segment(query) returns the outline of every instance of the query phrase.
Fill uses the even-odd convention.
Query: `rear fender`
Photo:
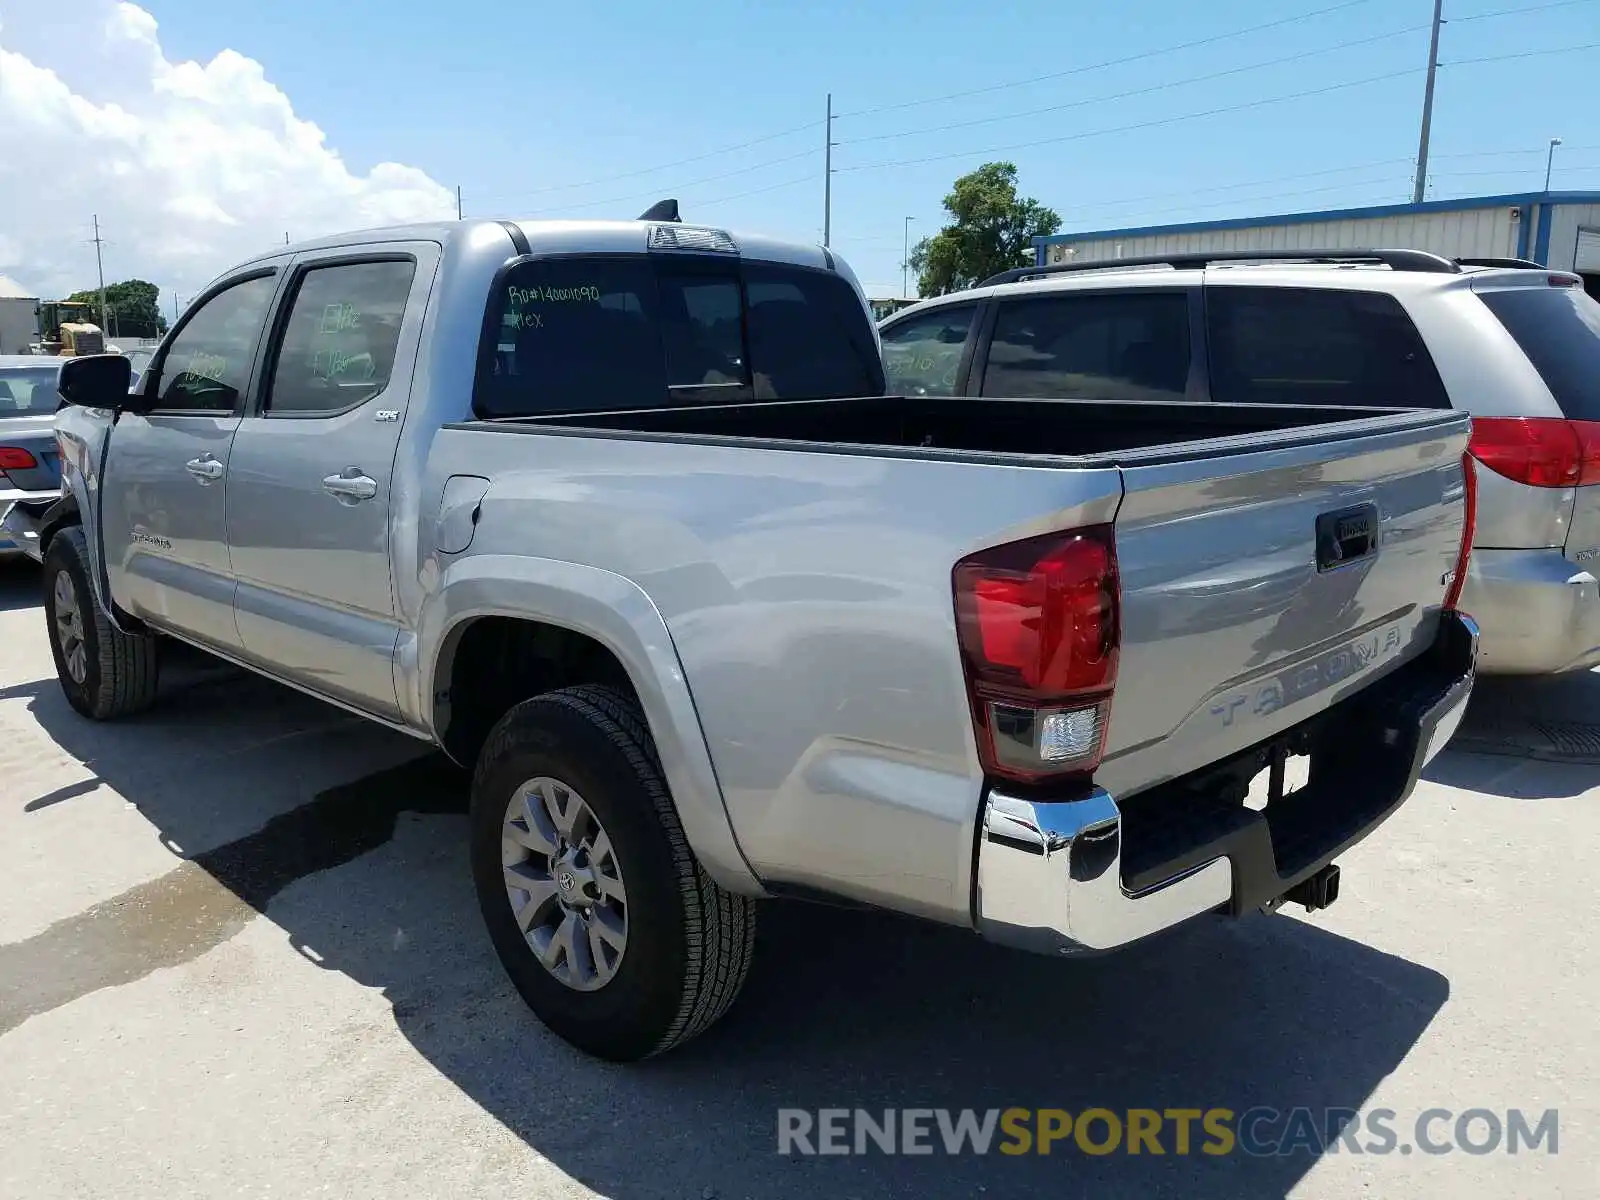
[[[441,730],[434,728],[434,699],[446,686],[445,670],[468,623],[483,617],[504,617],[551,624],[585,635],[610,650],[626,672],[639,699],[686,837],[708,874],[723,887],[745,895],[763,895],[763,888],[740,848],[727,811],[688,682],[666,624],[648,595],[629,579],[598,568],[555,560],[487,554],[459,558],[444,570],[425,601],[414,640],[403,644],[397,665],[399,694],[407,699],[417,723],[439,743]]]

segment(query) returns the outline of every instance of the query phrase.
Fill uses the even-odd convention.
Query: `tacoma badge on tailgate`
[[[1268,715],[1338,682],[1370,664],[1386,658],[1401,648],[1402,640],[1399,625],[1391,625],[1386,629],[1377,629],[1252,686],[1218,697],[1209,710],[1226,727]]]

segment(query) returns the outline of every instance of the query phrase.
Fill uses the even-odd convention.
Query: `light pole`
[[[916,219],[912,216],[905,216],[903,222],[902,287],[901,299],[908,299],[909,239],[909,224]]]
[[[1558,137],[1549,139],[1549,147],[1547,157],[1547,167],[1544,186],[1544,191],[1549,192],[1553,165],[1554,149],[1562,144],[1562,139]]]

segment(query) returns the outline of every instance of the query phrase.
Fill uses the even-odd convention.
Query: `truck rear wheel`
[[[754,901],[719,888],[696,861],[678,821],[646,723],[635,705],[610,689],[582,686],[555,691],[518,704],[495,726],[478,760],[471,799],[471,857],[479,903],[496,951],[519,993],[548,1028],[583,1051],[614,1061],[631,1061],[661,1053],[704,1031],[730,1007],[747,974],[754,946]]]
[[[125,633],[114,626],[96,600],[89,580],[87,543],[81,526],[63,528],[52,538],[44,558],[44,602],[49,638],[60,685],[70,705],[80,714],[96,720],[107,720],[147,710],[156,698],[158,678],[158,650],[154,636]]]

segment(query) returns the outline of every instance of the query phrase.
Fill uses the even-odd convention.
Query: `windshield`
[[[1501,322],[1534,365],[1568,420],[1600,421],[1600,304],[1576,287],[1521,288],[1480,291],[1479,296]]]
[[[851,283],[831,271],[696,255],[631,256],[535,259],[515,265],[497,285],[475,397],[475,412],[489,418],[763,400],[827,399],[883,394],[883,370],[869,313]]]
[[[49,415],[55,413],[61,401],[56,389],[60,367],[42,368],[0,368],[0,419],[18,416]]]

